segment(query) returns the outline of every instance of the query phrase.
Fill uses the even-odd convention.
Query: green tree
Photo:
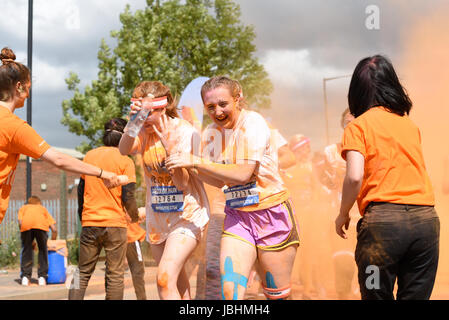
[[[171,0],[165,1],[147,0],[147,8],[132,13],[128,4],[120,17],[122,28],[118,31],[111,31],[111,37],[117,39],[117,46],[112,51],[103,38],[98,54],[99,64],[98,79],[94,81],[81,92],[79,88],[80,79],[73,71],[66,80],[68,88],[75,93],[72,98],[62,102],[63,113],[62,124],[68,126],[70,131],[88,138],[90,140],[77,148],[83,152],[100,145],[103,132],[103,124],[112,117],[122,117],[128,113],[129,100],[133,89],[141,80],[159,80],[170,87],[173,94],[179,96],[190,81],[200,76],[228,75],[240,81],[243,86],[246,100],[252,106],[266,108],[270,106],[269,96],[272,91],[272,85],[265,70],[254,55],[256,49],[254,44],[255,34],[253,26],[246,26],[240,22],[241,15],[239,6],[230,0]]]

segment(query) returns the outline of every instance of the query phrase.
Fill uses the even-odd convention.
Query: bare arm
[[[52,232],[51,239],[52,240],[56,240],[57,238],[57,231],[56,224],[52,224],[51,226],[50,224],[50,228]]]
[[[70,156],[60,152],[55,149],[51,147],[40,158],[63,170],[85,175],[94,176],[102,178],[104,182],[108,188],[119,186],[121,184],[116,174],[111,172],[105,171],[97,167]]]
[[[183,168],[195,168],[200,176],[207,176],[215,180],[221,181],[225,184],[230,185],[242,185],[249,182],[257,166],[257,162],[245,160],[240,164],[222,164],[214,163],[208,160],[197,157],[190,154],[173,154],[168,157],[166,161],[166,165],[168,169]],[[203,181],[206,181],[202,178]]]
[[[204,174],[200,174],[197,169],[191,168],[189,171],[191,175],[195,176],[203,182],[218,188],[222,188],[225,184],[223,181],[216,179]]]
[[[339,215],[335,221],[337,234],[341,237],[346,239],[347,237],[343,230],[343,226],[348,230],[350,219],[349,213],[356,200],[360,190],[364,174],[364,158],[362,154],[356,151],[349,150],[346,154],[347,168],[345,178],[343,183],[342,198]]]
[[[178,190],[182,191],[186,189],[188,185],[189,181],[189,173],[187,169],[183,168],[177,168],[179,169],[174,169],[170,170],[170,174],[174,184]]]
[[[122,155],[128,155],[133,153],[137,150],[138,144],[138,140],[135,138],[130,136],[125,132],[122,136],[118,146],[119,150]]]

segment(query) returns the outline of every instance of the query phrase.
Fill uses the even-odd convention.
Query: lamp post
[[[325,78],[323,78],[323,86],[324,106],[325,113],[326,131],[326,137],[327,145],[331,144],[330,143],[329,130],[328,109],[327,93],[326,86],[326,82],[329,81],[344,78],[351,77],[352,75],[353,74],[349,75],[345,75],[333,77]]]
[[[28,0],[28,35],[27,58],[27,65],[30,71],[30,80],[32,80],[32,45],[33,33],[32,35],[33,27],[33,0]],[[26,188],[27,200],[32,194],[32,158],[27,156],[26,163]],[[32,90],[30,86],[29,95],[27,102],[27,122],[31,127],[32,123]]]

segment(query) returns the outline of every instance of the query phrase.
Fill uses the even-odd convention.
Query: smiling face
[[[232,97],[230,90],[226,86],[221,86],[205,92],[202,97],[205,109],[212,121],[220,127],[226,129],[233,129],[237,122],[238,118],[240,114],[239,104],[239,97],[236,98]]]

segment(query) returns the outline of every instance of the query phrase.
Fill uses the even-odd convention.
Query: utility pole
[[[328,110],[327,91],[326,82],[329,81],[344,78],[350,77],[353,75],[342,75],[344,76],[339,76],[328,78],[323,78],[323,87],[324,107],[325,114],[326,134],[326,141],[327,145],[330,145],[329,128]]]
[[[33,0],[28,0],[28,35],[27,58],[27,65],[30,71],[30,80],[32,80],[32,54],[33,32]],[[26,161],[26,190],[27,200],[32,194],[32,158],[27,156]],[[32,127],[32,89],[30,86],[29,95],[27,102],[27,123]]]

